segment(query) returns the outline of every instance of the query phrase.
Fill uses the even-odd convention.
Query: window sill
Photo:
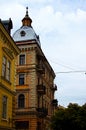
[[[3,121],[7,121],[5,122],[9,121],[5,118],[0,119]]]

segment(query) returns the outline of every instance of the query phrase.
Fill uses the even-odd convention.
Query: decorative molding
[[[14,59],[13,52],[9,49],[6,47],[2,47],[3,51],[12,59]]]
[[[9,34],[2,25],[1,27],[0,25],[0,37],[2,41],[2,43],[7,45],[12,51],[13,49],[14,54],[17,55],[18,55],[20,51],[16,44],[11,36],[10,34],[9,36]]]
[[[8,87],[7,89],[7,86],[3,85],[0,81],[0,87],[8,91],[10,94],[15,95],[17,93],[15,91],[11,91]]]
[[[23,47],[21,48],[20,46],[20,50],[23,52],[36,50],[36,47]]]

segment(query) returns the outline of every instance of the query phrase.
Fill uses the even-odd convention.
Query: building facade
[[[11,24],[7,26],[9,26],[9,28],[8,32],[6,27],[5,29],[6,25],[5,27],[1,20],[0,19],[0,130],[14,130],[15,126],[14,125],[14,118],[15,114],[14,110],[15,104],[15,82],[16,84],[15,79],[16,81],[15,74],[16,70],[15,65],[16,57],[19,53],[20,51],[19,49],[14,42],[10,35],[10,30],[12,26],[12,22],[10,21]],[[9,21],[8,22],[9,24]]]
[[[53,70],[45,56],[41,48],[40,40],[38,35],[35,32],[31,24],[33,22],[32,21],[28,14],[28,8],[26,8],[26,14],[24,18],[22,20],[22,26],[13,34],[13,38],[17,45],[21,51],[20,55],[17,58],[17,65],[16,88],[16,116],[15,120],[16,130],[47,130],[49,129],[50,119],[52,115],[54,112],[54,110],[57,105],[57,99],[54,99],[54,93],[56,89],[57,91],[57,87],[54,83],[55,74]]]

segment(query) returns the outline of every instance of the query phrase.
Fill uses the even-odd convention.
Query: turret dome
[[[35,40],[40,46],[40,42],[39,37],[35,32],[32,26],[31,25],[32,21],[28,14],[28,6],[26,9],[26,14],[24,18],[22,20],[22,27],[21,27],[13,34],[13,38],[15,42],[25,41],[32,40],[30,41]]]

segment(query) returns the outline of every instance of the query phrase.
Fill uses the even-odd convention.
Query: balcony
[[[45,56],[43,55],[38,54],[37,57],[38,60],[41,61],[45,61]]]
[[[35,64],[23,64],[21,65],[17,65],[17,69],[16,67],[17,73],[26,73],[30,72],[30,70],[35,68]]]
[[[38,117],[43,118],[47,116],[48,114],[48,109],[43,107],[41,108],[37,108],[38,115],[37,113]]]
[[[41,74],[45,74],[45,69],[43,65],[42,64],[38,64],[37,67],[37,71]]]
[[[29,69],[27,68],[29,68],[27,64],[22,64],[24,65],[17,65],[17,70],[16,68],[17,72],[17,73],[28,72],[29,72]]]
[[[37,85],[37,92],[40,94],[46,94],[46,88],[42,83],[41,85]]]
[[[16,114],[16,116],[21,116],[32,115],[36,115],[36,112],[34,111],[18,111],[14,114]]]
[[[52,85],[51,90],[56,91],[57,89],[57,85]]]
[[[16,117],[29,115],[36,115],[37,111],[36,113],[36,108],[15,108],[15,111]]]
[[[53,99],[52,101],[52,105],[56,107],[57,107],[58,103],[57,99]]]

